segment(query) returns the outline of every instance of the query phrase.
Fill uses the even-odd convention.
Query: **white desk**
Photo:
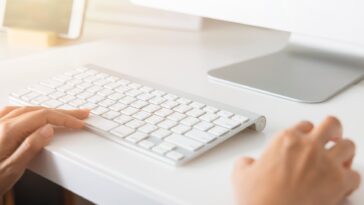
[[[228,104],[263,114],[268,118],[268,125],[263,133],[248,131],[238,135],[183,167],[173,168],[124,149],[118,145],[85,131],[57,133],[55,140],[46,148],[30,167],[34,171],[51,180],[98,204],[159,204],[210,205],[233,204],[232,190],[230,184],[230,174],[234,160],[241,155],[258,156],[274,133],[302,119],[308,119],[318,122],[330,113],[341,118],[345,128],[345,135],[353,139],[357,144],[357,157],[353,165],[364,175],[364,130],[363,126],[364,106],[364,82],[359,83],[327,103],[319,104],[300,104],[248,91],[218,85],[208,82],[206,72],[210,69],[256,56],[273,50],[282,45],[287,35],[269,31],[243,27],[232,24],[211,23],[200,33],[157,30],[133,27],[121,27],[117,29],[117,39],[67,48],[55,49],[51,51],[21,58],[0,62],[0,103],[4,106],[7,102],[7,93],[66,70],[71,66],[87,63],[98,64],[140,78],[155,82],[194,94],[224,102]],[[349,204],[364,204],[364,189],[362,188],[351,197]]]

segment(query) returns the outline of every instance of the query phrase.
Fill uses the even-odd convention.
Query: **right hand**
[[[315,128],[312,123],[304,121],[289,129],[279,134],[264,152],[260,159],[256,160],[247,157],[239,159],[235,167],[232,179],[236,192],[237,199],[240,205],[336,205],[360,186],[360,175],[350,167],[355,153],[355,148],[354,143],[350,140],[342,138],[342,128],[340,123],[335,117],[330,117]],[[334,141],[335,145],[329,149],[325,149],[325,145],[330,141]]]
[[[16,182],[23,174],[27,166],[31,161],[52,139],[54,132],[52,125],[78,129],[82,128],[84,125],[83,119],[87,118],[89,114],[89,110],[63,110],[49,109],[42,107],[17,107],[6,107],[0,111],[0,199]]]

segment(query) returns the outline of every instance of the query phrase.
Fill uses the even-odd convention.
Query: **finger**
[[[293,129],[305,134],[310,132],[312,131],[314,126],[311,122],[307,121],[302,121],[300,122],[293,127]]]
[[[33,111],[38,110],[43,108],[45,107],[35,106],[25,106],[23,107],[18,107],[15,109],[11,111],[5,115],[4,115],[2,119],[4,120],[19,116],[19,115],[24,114],[24,113]]]
[[[31,133],[38,129],[38,128],[48,124],[70,128],[78,129],[83,127],[84,123],[83,121],[75,117],[56,110],[45,109],[41,109],[35,111],[26,113],[21,116],[14,118],[9,121],[10,126],[8,133],[9,136],[11,136],[17,140],[20,141]],[[74,116],[78,112],[83,112],[80,110],[73,112]],[[82,113],[78,115],[83,115]]]
[[[349,164],[349,165],[355,154],[355,145],[352,141],[347,139],[342,139],[344,140],[339,140],[335,145],[328,150],[328,153],[337,163],[345,165]]]
[[[6,115],[10,112],[20,107],[16,106],[7,106],[1,109],[0,110],[0,118],[4,117]]]
[[[347,170],[345,174],[346,193],[346,196],[348,196],[354,191],[359,188],[359,186],[361,182],[361,178],[359,173],[353,170]]]
[[[314,129],[311,136],[312,136],[312,138],[319,141],[324,145],[329,141],[331,140],[340,139],[342,138],[342,126],[340,122],[337,118],[333,117],[327,117],[319,126]]]
[[[244,169],[252,165],[255,161],[253,158],[249,157],[243,157],[239,159],[238,159],[236,163],[236,168],[240,169]]]
[[[30,112],[42,109],[50,109],[48,108],[47,108],[39,106],[27,106],[23,107],[19,107],[18,109],[12,111],[2,118],[4,120],[16,117],[28,112]],[[57,111],[62,112],[66,114],[68,114],[80,119],[84,119],[88,116],[89,110],[84,109],[81,113],[79,110],[67,110],[57,109]],[[53,110],[52,108],[51,110]]]
[[[11,164],[16,168],[14,169],[20,170],[26,168],[27,166],[31,161],[42,149],[44,147],[50,142],[53,136],[54,132],[53,128],[51,125],[47,124],[38,129],[24,140],[11,156],[7,159],[7,162]]]

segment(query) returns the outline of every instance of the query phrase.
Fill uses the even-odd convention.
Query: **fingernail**
[[[50,125],[48,124],[44,126],[40,129],[40,134],[45,137],[49,137],[53,135],[53,127]]]

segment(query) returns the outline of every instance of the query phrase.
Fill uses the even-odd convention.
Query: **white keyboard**
[[[22,105],[39,105],[52,108],[69,109],[86,108],[91,109],[91,115],[86,121],[86,127],[90,130],[117,143],[126,148],[134,150],[145,155],[173,165],[179,165],[203,153],[239,132],[250,127],[260,132],[265,126],[265,120],[263,116],[177,91],[166,88],[162,86],[140,80],[93,65],[86,65],[44,81],[14,93],[10,94],[10,102]]]

